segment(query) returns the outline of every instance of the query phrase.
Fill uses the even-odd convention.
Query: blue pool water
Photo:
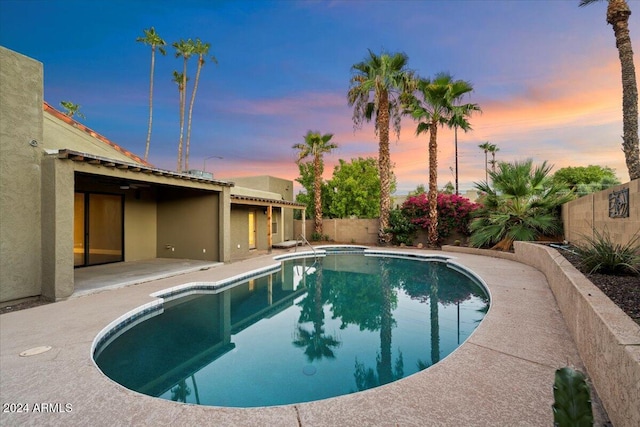
[[[490,305],[485,290],[472,276],[442,260],[426,260],[352,254],[345,251],[316,258],[290,259],[271,272],[222,288],[198,287],[199,293],[176,298],[145,311],[145,321],[128,319],[106,333],[95,349],[94,356],[97,365],[108,377],[132,390],[169,400],[215,406],[249,407],[280,405],[321,399],[355,392],[392,382],[429,367],[448,355],[474,331]]]

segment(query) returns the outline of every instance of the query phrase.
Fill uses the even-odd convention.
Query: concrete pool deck
[[[535,268],[513,261],[469,254],[437,251],[438,255],[448,255],[483,278],[491,292],[492,304],[490,311],[473,335],[455,352],[433,367],[391,384],[354,394],[313,402],[269,408],[235,408],[203,407],[167,401],[135,393],[111,381],[96,368],[91,358],[90,349],[95,336],[109,323],[126,312],[153,300],[151,293],[188,282],[221,280],[251,270],[273,264],[273,254],[124,287],[116,287],[55,303],[4,314],[0,318],[0,400],[3,404],[0,425],[191,425],[248,426],[552,426],[553,381],[555,369],[568,365],[584,371],[578,352],[544,275]],[[51,346],[52,350],[33,356],[21,357],[20,353],[39,346]],[[28,404],[28,412],[4,413],[5,405],[12,404]],[[602,410],[595,404],[596,425],[602,425]]]

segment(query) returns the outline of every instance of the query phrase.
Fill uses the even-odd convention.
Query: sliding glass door
[[[123,217],[123,196],[106,194],[90,193],[75,193],[74,222],[74,266],[84,266],[123,261],[124,224]]]

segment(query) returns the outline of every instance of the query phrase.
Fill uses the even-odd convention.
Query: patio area
[[[287,251],[283,250],[228,264],[201,264],[184,265],[185,261],[157,265],[127,266],[133,271],[125,272],[113,265],[103,270],[76,271],[76,293],[68,300],[2,315],[0,319],[0,399],[3,403],[28,404],[27,412],[2,413],[0,425],[180,425],[269,426],[489,426],[552,426],[553,381],[555,369],[568,365],[584,370],[576,348],[544,275],[535,268],[514,261],[463,253],[437,252],[451,257],[483,278],[491,292],[492,304],[488,314],[473,335],[456,351],[433,367],[391,384],[362,392],[314,402],[267,408],[227,408],[187,405],[141,395],[112,382],[95,367],[90,352],[93,339],[107,324],[128,311],[153,300],[151,293],[188,282],[216,281],[258,268],[274,264],[273,256]],[[19,353],[41,346],[52,346],[50,351],[23,358]],[[593,402],[597,425],[602,425],[606,418],[596,398]],[[42,412],[43,403],[50,410]],[[80,277],[93,272],[93,277]],[[161,278],[157,271],[164,268]]]

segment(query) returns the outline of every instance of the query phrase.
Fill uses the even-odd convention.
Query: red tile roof
[[[149,167],[153,167],[153,165],[108,139],[63,113],[57,110],[44,100],[44,111],[50,114],[60,120],[65,122],[86,133],[92,137],[108,145],[112,148],[123,154],[139,164]]]

